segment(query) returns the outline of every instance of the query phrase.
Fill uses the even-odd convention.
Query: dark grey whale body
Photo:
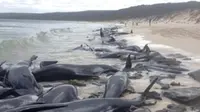
[[[21,96],[16,98],[12,98],[8,99],[0,100],[0,112],[3,112],[9,109],[16,108],[20,106],[36,102],[36,101],[38,97],[34,95],[23,95],[25,96]]]
[[[94,77],[97,77],[100,73],[107,72],[117,72],[118,70],[110,66],[106,65],[82,65],[64,64],[53,64],[42,68],[38,70],[33,72],[34,75],[37,81],[41,82],[42,81],[52,81],[63,80],[80,79],[86,79]]]
[[[132,64],[130,56],[132,55],[129,54],[127,58],[125,68],[124,67],[123,71],[117,72],[115,75],[111,76],[107,82],[107,84],[105,86],[105,91],[103,97],[106,98],[116,98],[121,96],[123,92],[128,89],[130,81],[128,75],[127,71],[128,71],[132,68]],[[133,88],[130,88],[132,92],[134,91]]]
[[[125,72],[117,72],[116,74],[110,77],[105,87],[104,98],[116,98],[121,96],[123,92],[127,89],[129,82],[128,78],[128,74]]]
[[[0,81],[0,88],[6,88],[7,87],[4,83]]]
[[[89,46],[88,44],[85,44],[83,45],[83,44],[81,46],[77,47],[69,51],[74,51],[75,50],[93,51],[93,52],[111,52],[112,50],[108,49],[108,48],[94,48],[94,47]],[[85,46],[84,46],[85,45]],[[87,48],[86,48],[87,47]]]
[[[12,65],[9,70],[6,76],[5,77],[4,83],[8,86],[13,88],[16,89],[22,89],[27,90],[31,93],[29,94],[39,94],[39,92],[42,92],[41,87],[37,82],[35,79],[28,66],[18,65]]]
[[[138,54],[136,52],[128,51],[119,51],[117,52],[113,52],[109,53],[111,52],[106,53],[108,52],[102,53],[96,53],[96,56],[99,58],[119,58],[124,55],[130,55],[128,54],[134,55]]]
[[[112,52],[110,49],[104,48],[94,48],[95,52]]]
[[[21,96],[12,88],[0,88],[0,99],[4,99],[10,96],[12,96],[16,97]]]
[[[78,97],[78,91],[76,87],[72,85],[61,85],[59,86],[53,87],[53,88],[48,91],[48,92],[43,95],[39,97],[38,101],[40,102],[49,103],[60,103],[69,102],[80,99]]]
[[[55,65],[51,65],[47,66],[35,71],[33,71],[33,74],[35,78],[38,82],[49,81],[67,80],[74,79],[82,79],[86,78],[84,79],[91,77],[89,76],[81,76],[75,75],[77,74],[73,71],[62,66],[60,66],[56,64]]]
[[[86,65],[81,65],[65,64],[60,64],[60,65],[72,70],[75,71],[76,74],[79,75],[89,75],[94,76],[100,74],[98,73],[102,73],[106,71],[106,72],[110,71],[108,72],[117,72],[118,70],[111,66],[107,65],[96,64]]]
[[[85,99],[71,102],[65,103],[48,104],[34,105],[24,106],[13,109],[11,109],[5,112],[100,112],[104,111],[108,109],[108,107],[121,108],[126,107],[135,106],[139,107],[144,105],[144,102],[146,98],[146,96],[149,92],[149,91],[155,83],[156,82],[158,78],[156,78],[147,88],[144,92],[142,96],[139,98],[134,100],[130,100],[117,98],[105,98],[89,99]]]
[[[142,50],[139,46],[135,45],[131,45],[133,46],[126,46],[119,49],[123,49],[133,51],[140,52]]]
[[[7,72],[7,70],[0,68],[0,81],[4,81],[3,80]]]
[[[0,81],[3,81],[3,77],[4,79],[6,72],[7,74],[7,69],[2,67],[2,65],[6,63],[6,61],[4,61],[0,63]]]
[[[17,91],[18,93],[22,95],[27,94],[38,94],[42,93],[43,89],[37,82],[31,71],[29,67],[31,66],[33,61],[37,59],[37,56],[33,55],[29,60],[25,60],[21,61],[16,64],[12,64],[7,68],[7,72],[4,78],[4,82],[7,86],[12,88],[19,91]]]
[[[0,80],[3,81],[3,79],[9,70],[13,65],[26,66],[30,67],[32,65],[33,61],[37,59],[39,57],[35,55],[31,56],[32,57],[28,60],[22,60],[16,63],[17,64],[8,63],[5,61],[1,62],[0,65]]]
[[[41,62],[40,63],[40,68],[42,68],[46,66],[58,63],[58,61],[43,61]]]

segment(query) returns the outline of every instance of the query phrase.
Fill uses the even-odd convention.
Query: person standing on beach
[[[102,28],[100,30],[100,36],[102,40],[102,44],[104,44],[104,42],[102,38],[103,36],[104,38],[104,34]]]
[[[101,38],[105,36],[104,35],[101,27],[100,32],[100,34]]]
[[[130,33],[131,33],[132,35],[133,31],[132,29]]]
[[[149,26],[151,26],[151,21],[153,20],[149,19]]]

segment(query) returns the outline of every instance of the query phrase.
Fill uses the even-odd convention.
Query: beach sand
[[[171,23],[165,24],[167,23],[152,23],[152,25],[150,27],[148,23],[142,22],[144,23],[139,23],[139,25],[137,26],[132,26],[132,24],[128,24],[127,26],[127,30],[129,31],[133,30],[133,33],[131,37],[128,37],[128,40],[134,41],[137,40],[138,36],[147,42],[141,43],[141,45],[148,43],[150,47],[154,50],[158,51],[162,53],[168,54],[179,53],[184,55],[192,59],[192,64],[191,62],[187,65],[192,66],[192,67],[194,70],[196,69],[200,69],[200,24],[195,24]]]
[[[146,40],[149,40],[156,44],[162,44],[166,45],[183,50],[193,55],[200,56],[200,24],[189,24],[171,23],[167,24],[163,23],[153,24],[150,26],[148,24],[144,23],[140,23],[139,26],[135,26],[129,25],[129,29],[133,29],[133,35],[143,35]]]

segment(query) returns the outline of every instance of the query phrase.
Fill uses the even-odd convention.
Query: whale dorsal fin
[[[34,60],[35,60],[39,57],[35,55],[32,55],[30,59],[29,60],[29,66],[31,66]]]
[[[126,60],[126,64],[124,69],[131,69],[132,67],[131,54],[129,54]]]

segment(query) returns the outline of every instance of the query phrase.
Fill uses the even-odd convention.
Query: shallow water
[[[77,22],[55,21],[47,21],[27,20],[0,20],[0,60],[14,61],[26,59],[29,59],[30,56],[34,54],[39,56],[39,60],[57,60],[61,63],[87,64],[95,63],[99,63],[116,64],[116,60],[102,60],[96,59],[95,55],[91,52],[80,51],[70,52],[66,52],[69,50],[76,47],[82,45],[80,44],[86,43],[94,47],[100,45],[100,41],[98,41],[98,37],[95,42],[89,42],[86,37],[93,38],[92,31],[101,27],[106,27],[112,25],[108,23],[99,23]]]

